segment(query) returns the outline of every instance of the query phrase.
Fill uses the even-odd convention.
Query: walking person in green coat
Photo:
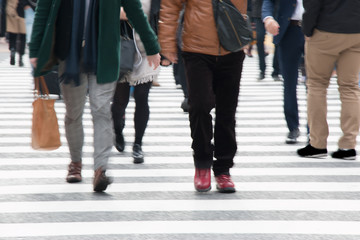
[[[60,85],[66,107],[65,124],[65,130],[71,158],[66,179],[70,183],[82,181],[81,171],[82,167],[82,149],[84,141],[84,132],[82,121],[87,92],[89,96],[90,106],[94,127],[94,172],[93,189],[97,192],[103,192],[111,182],[110,178],[105,175],[109,157],[113,144],[113,133],[110,106],[119,74],[120,62],[120,11],[121,5],[126,11],[129,19],[140,36],[145,48],[149,65],[156,69],[160,62],[159,47],[156,36],[152,30],[143,11],[139,0],[124,1],[115,0],[39,0],[37,6],[33,27],[31,41],[29,45],[31,64],[35,67],[34,76],[45,75],[54,65],[58,64]]]

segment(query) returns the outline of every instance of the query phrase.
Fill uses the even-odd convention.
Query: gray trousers
[[[65,121],[65,130],[71,158],[72,162],[82,162],[82,149],[84,142],[84,131],[82,119],[83,114],[86,101],[87,92],[89,92],[89,96],[90,108],[93,122],[94,132],[94,155],[94,170],[101,168],[106,171],[110,153],[113,145],[113,127],[110,108],[110,103],[113,97],[116,84],[116,82],[101,84],[96,83],[96,75],[92,74],[80,74],[80,86],[76,86],[73,82],[69,84],[60,84],[61,89],[66,108]]]

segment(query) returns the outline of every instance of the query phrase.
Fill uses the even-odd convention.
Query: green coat
[[[99,0],[99,27],[98,48],[97,71],[97,83],[108,83],[118,80],[120,64],[120,7],[123,6],[129,19],[138,33],[145,47],[147,55],[153,55],[159,53],[160,49],[157,39],[148,22],[146,15],[143,13],[140,0]],[[54,28],[61,0],[38,0],[31,40],[29,46],[30,58],[38,58],[37,67],[34,72],[35,76],[40,76],[45,74],[50,70],[53,65],[57,64],[57,60],[54,54],[53,48],[54,44]]]

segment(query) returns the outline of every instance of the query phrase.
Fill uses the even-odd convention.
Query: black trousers
[[[222,56],[215,56],[196,53],[183,52],[183,58],[185,66],[189,97],[188,101],[189,107],[189,114],[194,162],[196,168],[213,168],[215,176],[222,174],[229,174],[229,170],[233,165],[233,159],[237,151],[237,147],[235,129],[235,117],[238,99],[242,67],[245,55],[242,51]],[[215,126],[213,126],[211,111],[215,107]],[[211,143],[214,136],[214,144]]]
[[[18,33],[19,34],[13,33],[9,33],[9,51],[14,50],[19,53],[19,55],[23,56],[25,53],[26,38],[26,34],[22,34]]]

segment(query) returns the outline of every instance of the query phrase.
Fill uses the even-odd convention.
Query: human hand
[[[278,22],[271,17],[270,17],[266,19],[264,23],[266,31],[267,31],[274,36],[278,35],[279,34],[279,30],[280,26],[279,26]]]
[[[33,67],[36,68],[37,66],[37,62],[38,58],[30,58],[30,62]]]
[[[171,62],[173,63],[177,63],[178,59],[177,57],[177,53],[174,53],[166,52],[161,54],[163,55],[163,56]]]
[[[160,60],[161,58],[159,53],[158,53],[154,55],[151,55],[147,56],[147,58],[150,68],[153,64],[154,65],[154,69],[153,67],[154,71],[160,64]]]
[[[161,66],[170,66],[171,65],[171,61],[170,61],[167,59],[162,59],[161,62]]]

